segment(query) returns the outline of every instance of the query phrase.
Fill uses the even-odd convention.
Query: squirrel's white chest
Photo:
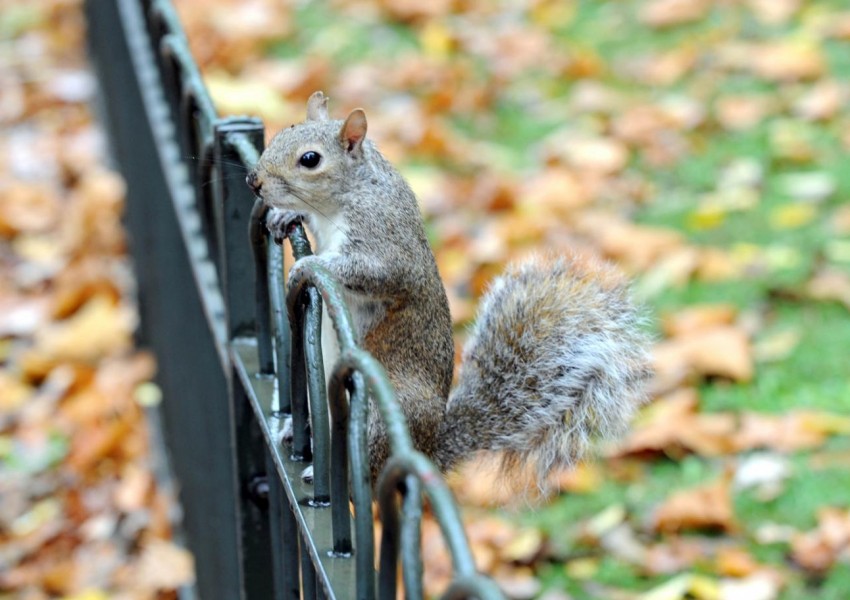
[[[335,253],[340,251],[346,239],[346,228],[344,223],[340,222],[339,218],[332,218],[310,214],[308,218],[307,224],[310,231],[313,235],[316,247],[314,248],[315,254],[320,255],[328,253]]]
[[[374,327],[384,316],[384,308],[380,303],[367,299],[361,295],[347,291],[344,294],[346,303],[349,308],[358,342],[362,343],[366,333]],[[330,376],[339,357],[340,352],[335,329],[326,307],[323,307],[322,334],[322,352],[326,383],[330,383]]]

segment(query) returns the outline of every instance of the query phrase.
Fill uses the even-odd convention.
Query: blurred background
[[[513,598],[706,599],[846,599],[850,593],[850,318],[850,167],[850,10],[842,0],[429,0],[341,0],[294,2],[278,0],[174,0],[219,112],[263,117],[268,134],[303,119],[305,99],[318,88],[330,96],[330,114],[341,117],[357,105],[367,110],[370,135],[410,181],[420,199],[461,344],[481,293],[506,263],[530,252],[576,248],[606,256],[631,275],[655,332],[653,398],[625,439],[601,447],[597,457],[558,477],[555,497],[508,503],[510,494],[477,462],[452,479],[477,560]],[[85,25],[79,0],[0,1],[0,598],[166,598],[192,578],[192,559],[170,539],[179,512],[172,489],[157,482],[144,409],[160,402],[151,356],[133,348],[133,282],[120,221],[124,191],[92,109],[98,86],[85,61]],[[425,521],[426,589],[437,595],[447,583],[451,568],[433,523]]]

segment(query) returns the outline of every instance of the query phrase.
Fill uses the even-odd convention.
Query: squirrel
[[[301,219],[315,240],[314,255],[300,260],[315,260],[333,273],[344,288],[359,343],[385,367],[407,421],[414,446],[445,473],[482,450],[501,452],[503,475],[527,468],[541,489],[554,469],[574,465],[593,440],[622,432],[638,406],[645,400],[645,383],[649,376],[648,337],[641,326],[641,314],[630,299],[628,281],[612,266],[600,260],[575,255],[535,258],[507,268],[485,295],[474,327],[463,351],[457,386],[451,391],[454,363],[452,325],[446,293],[426,236],[416,197],[408,184],[366,136],[367,122],[363,109],[354,109],[345,120],[331,120],[323,92],[316,92],[308,99],[306,120],[276,134],[246,178],[247,185],[272,209],[267,224],[274,235],[283,238],[288,224]],[[368,435],[372,481],[376,481],[389,455],[388,437],[375,405],[370,405]]]

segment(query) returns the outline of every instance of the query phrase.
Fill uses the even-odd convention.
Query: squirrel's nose
[[[262,182],[260,182],[256,172],[252,170],[247,174],[246,179],[246,183],[255,195],[259,195],[262,186]]]

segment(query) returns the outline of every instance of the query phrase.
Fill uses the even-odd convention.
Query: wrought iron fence
[[[356,344],[349,312],[333,276],[313,262],[295,263],[286,286],[282,248],[269,239],[264,223],[266,209],[244,186],[245,173],[256,163],[263,144],[263,123],[253,118],[220,118],[203,83],[170,0],[86,0],[91,55],[101,82],[102,109],[118,165],[128,181],[127,221],[137,277],[141,322],[140,341],[156,353],[165,401],[161,410],[171,463],[180,484],[185,534],[197,560],[197,591],[202,598],[395,598],[400,563],[406,597],[423,597],[420,533],[423,497],[427,498],[452,557],[455,578],[443,598],[501,598],[495,583],[477,573],[453,499],[435,467],[412,446],[406,425],[382,366]],[[370,475],[366,439],[369,397],[376,403],[389,431],[392,455],[376,488],[382,530],[376,572]],[[341,354],[326,391],[320,336],[323,302],[334,323]],[[310,254],[309,244],[299,225],[289,236],[296,259]],[[284,419],[291,414],[294,438],[290,444],[280,441]],[[308,462],[315,468],[311,486],[298,476]]]

